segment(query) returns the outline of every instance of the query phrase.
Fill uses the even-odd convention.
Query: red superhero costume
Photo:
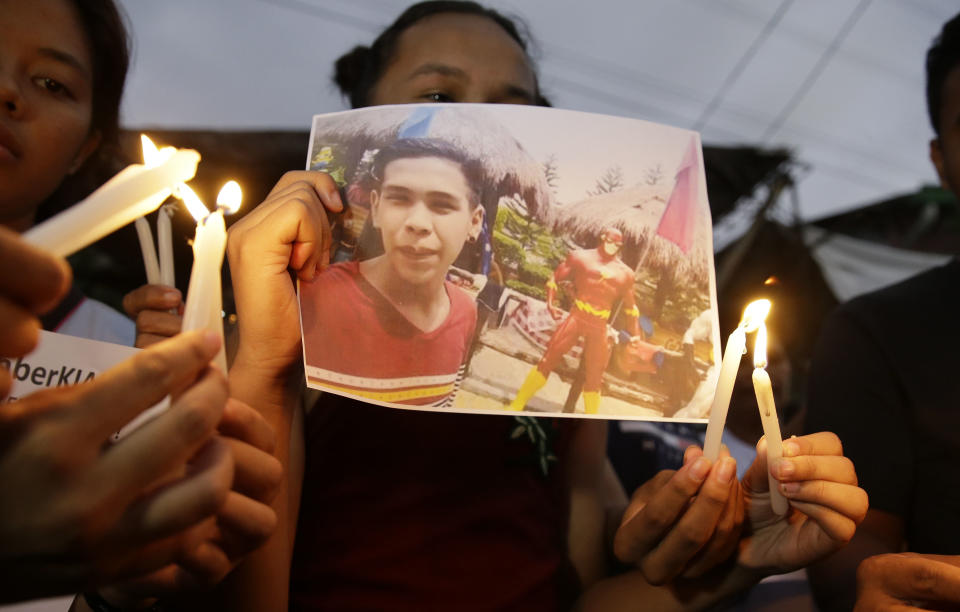
[[[423,332],[412,324],[360,274],[358,262],[346,262],[331,266],[313,281],[300,283],[301,318],[307,379],[310,386],[365,400],[383,403],[425,406],[450,406],[460,382],[462,368],[476,324],[476,306],[466,293],[448,282],[445,286],[450,302],[450,311],[445,321],[435,331]]]
[[[583,358],[585,366],[583,393],[586,412],[597,413],[602,378],[609,359],[609,345],[607,339],[607,324],[616,301],[621,300],[622,313],[628,317],[628,332],[634,336],[639,334],[637,320],[639,315],[633,295],[634,271],[617,257],[622,244],[622,233],[618,230],[609,227],[601,235],[601,244],[595,249],[572,251],[557,269],[547,285],[547,306],[554,318],[559,319],[563,313],[554,306],[558,282],[570,280],[574,287],[574,304],[570,313],[554,334],[541,360],[524,382],[510,408],[521,411],[526,403],[546,381],[549,375],[559,364],[564,354],[583,336],[584,342]]]

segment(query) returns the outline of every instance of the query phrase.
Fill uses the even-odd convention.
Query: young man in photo
[[[307,378],[311,385],[369,400],[394,404],[447,406],[452,402],[476,323],[476,307],[469,295],[445,280],[447,272],[467,241],[475,241],[482,230],[483,212],[479,199],[480,167],[455,146],[435,139],[400,139],[378,151],[372,173],[379,183],[370,193],[371,223],[381,237],[383,253],[370,259],[335,264],[311,282],[299,285]]]

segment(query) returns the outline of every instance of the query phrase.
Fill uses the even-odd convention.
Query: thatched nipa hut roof
[[[655,228],[663,212],[670,194],[671,186],[664,184],[651,185],[641,184],[611,192],[589,197],[576,202],[552,208],[550,217],[551,225],[560,233],[569,235],[578,242],[588,244],[596,238],[605,227],[616,226],[623,233],[626,242],[635,245],[643,245],[650,227]]]
[[[656,236],[655,232],[671,194],[672,182],[653,185],[640,184],[615,191],[590,197],[583,200],[551,209],[550,223],[556,233],[570,236],[576,242],[587,247],[594,246],[603,228],[614,226],[624,234],[624,261],[632,266],[636,266],[641,258],[646,266],[673,265],[682,276],[691,276],[701,279],[708,261],[710,241],[705,222],[697,222],[697,238],[692,250],[686,255],[667,240]]]
[[[318,145],[341,143],[348,145],[354,159],[341,160],[349,168],[355,167],[365,150],[378,148],[395,139],[411,118],[415,119],[428,108],[433,116],[418,131],[418,137],[436,138],[452,143],[483,163],[489,188],[494,190],[490,199],[495,203],[500,197],[518,195],[524,199],[530,212],[537,217],[543,217],[552,204],[553,195],[546,182],[543,165],[534,159],[500,122],[484,109],[469,105],[440,105],[424,106],[397,105],[376,107],[330,116],[317,130],[323,141],[314,143],[314,149]]]

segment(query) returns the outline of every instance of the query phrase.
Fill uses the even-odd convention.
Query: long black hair
[[[447,13],[474,15],[489,19],[501,27],[521,48],[527,56],[533,68],[535,83],[537,79],[536,70],[528,48],[530,37],[525,23],[518,18],[510,18],[497,11],[468,0],[429,0],[411,5],[388,27],[376,38],[371,46],[359,45],[336,60],[333,80],[344,96],[348,98],[352,108],[368,107],[370,93],[387,68],[396,49],[397,42],[401,34],[414,24],[430,16]],[[541,94],[537,84],[536,103],[542,106],[550,106],[549,101]]]
[[[54,193],[39,207],[36,220],[42,220],[83,198],[116,172],[118,165],[119,110],[130,59],[130,41],[124,17],[114,0],[71,0],[70,4],[79,20],[90,49],[92,66],[92,106],[90,130],[98,132],[101,139],[99,147],[76,173],[67,177]]]

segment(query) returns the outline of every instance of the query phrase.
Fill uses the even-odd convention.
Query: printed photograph
[[[331,219],[335,245],[331,265],[312,281],[299,284],[306,381],[310,387],[388,406],[444,411],[653,420],[699,421],[707,417],[720,355],[712,256],[712,237],[699,136],[695,132],[637,120],[545,108],[502,105],[430,104],[380,107],[314,116],[307,168],[327,172],[339,186],[346,211]]]

